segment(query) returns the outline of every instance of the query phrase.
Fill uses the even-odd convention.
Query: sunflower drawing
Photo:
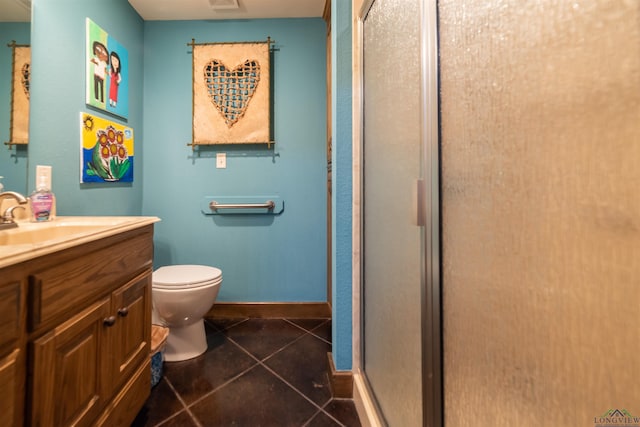
[[[87,174],[99,177],[106,181],[119,181],[127,172],[131,166],[127,150],[124,144],[124,133],[109,125],[104,129],[98,129],[96,132],[96,143],[92,151],[92,160],[87,163]]]

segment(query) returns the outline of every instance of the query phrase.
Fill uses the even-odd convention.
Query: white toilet
[[[159,268],[153,272],[152,280],[153,317],[155,322],[159,322],[169,327],[169,335],[167,339],[164,354],[165,361],[180,361],[194,358],[206,351],[207,345],[203,317],[213,305],[218,294],[222,280],[222,273],[220,269],[214,267],[199,265],[174,265]]]

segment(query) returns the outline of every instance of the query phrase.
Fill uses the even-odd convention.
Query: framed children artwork
[[[134,160],[134,142],[133,129],[108,120],[85,113],[81,113],[81,183],[128,182],[133,182]]]
[[[86,104],[124,118],[128,118],[128,86],[129,82],[128,69],[128,53],[125,48],[94,22],[87,18],[86,23]]]
[[[220,144],[272,143],[270,126],[271,122],[270,57],[270,44],[274,42],[268,37],[266,41],[248,42],[196,43],[194,39],[189,45],[193,50],[193,81],[192,146]]]

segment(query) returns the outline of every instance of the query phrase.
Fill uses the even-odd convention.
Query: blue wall
[[[0,22],[0,77],[0,124],[0,176],[5,177],[1,180],[6,190],[11,190],[23,193],[27,191],[27,154],[29,149],[25,146],[13,147],[9,149],[4,144],[10,137],[11,82],[12,68],[12,49],[6,46],[13,40],[18,44],[30,44],[30,23]]]
[[[143,214],[159,216],[162,220],[155,228],[155,265],[201,263],[222,268],[224,280],[218,299],[222,301],[326,301],[326,25],[320,18],[234,21],[145,21],[144,86],[144,191]],[[198,42],[257,41],[266,40],[268,35],[275,41],[272,62],[275,146],[257,145],[250,146],[232,145],[199,148],[195,151],[188,147],[192,134],[192,54],[188,44],[193,37]],[[286,203],[282,215],[212,216],[201,213],[201,203],[206,196],[254,196],[259,195],[279,196]],[[227,169],[215,169],[217,152],[227,153]]]
[[[29,179],[33,184],[36,165],[40,164],[53,166],[52,188],[57,200],[57,211],[59,215],[140,215],[142,208],[142,193],[143,183],[142,164],[144,141],[142,121],[143,67],[143,28],[144,22],[126,0],[32,0],[32,81],[29,155]],[[85,20],[87,16],[128,49],[129,61],[129,118],[125,120],[91,109],[85,105]],[[80,112],[89,112],[101,117],[106,117],[133,128],[136,140],[135,151],[136,160],[134,182],[113,184],[80,184]]]
[[[333,274],[332,278],[333,290],[333,321],[332,326],[334,362],[337,370],[352,370],[352,323],[353,319],[352,306],[352,189],[353,185],[352,176],[352,139],[352,28],[351,1],[333,1],[332,6],[332,105],[333,141],[332,161],[333,169],[332,214],[334,221],[332,240]]]
[[[156,215],[163,220],[155,226],[155,266],[182,263],[200,263],[218,266],[223,270],[224,280],[219,296],[219,301],[326,301],[326,25],[320,18],[234,21],[143,21],[125,0],[33,0],[33,86],[29,177],[35,176],[35,164],[53,165],[53,186],[60,215]],[[191,141],[192,56],[188,44],[193,37],[198,42],[265,40],[268,35],[275,41],[272,67],[274,110],[274,146],[218,146],[194,151],[186,145]],[[129,50],[129,120],[113,119],[134,128],[136,160],[134,182],[130,184],[79,184],[80,143],[79,138],[79,112],[87,111],[102,117],[111,116],[85,106],[85,17],[90,18]],[[214,216],[201,214],[201,201],[208,196],[248,196],[273,195],[285,201],[285,211],[279,216]],[[227,153],[227,169],[215,169],[216,152]]]

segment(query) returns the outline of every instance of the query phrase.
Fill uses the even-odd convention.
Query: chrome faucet
[[[20,206],[28,203],[27,198],[20,194],[16,192],[10,191],[0,192],[0,206],[3,199],[8,198],[12,198],[17,201],[20,205],[14,205],[7,208],[0,218],[0,230],[5,229],[17,227],[14,216],[14,210],[18,208],[24,209],[24,206]]]

